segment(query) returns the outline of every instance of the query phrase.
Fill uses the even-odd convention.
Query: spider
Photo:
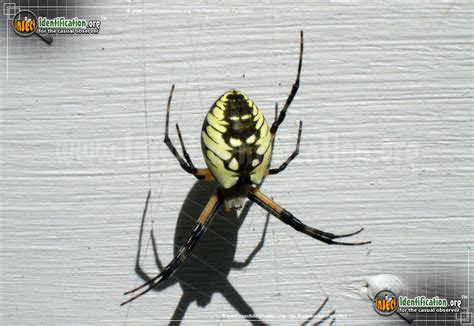
[[[277,168],[269,168],[270,160],[276,133],[280,125],[284,120],[288,109],[298,91],[302,66],[303,44],[303,31],[301,31],[299,61],[296,79],[282,110],[278,114],[278,104],[275,105],[275,119],[270,128],[262,113],[252,101],[240,91],[232,89],[224,93],[211,107],[204,121],[201,134],[201,145],[207,168],[196,168],[186,150],[178,123],[176,129],[182,149],[183,156],[176,150],[169,137],[169,117],[174,85],[172,85],[167,105],[164,142],[186,172],[202,180],[217,180],[219,185],[198,218],[195,226],[186,242],[180,249],[172,261],[154,278],[123,295],[127,295],[148,287],[120,305],[126,304],[138,298],[169,278],[184,260],[206,230],[220,206],[224,204],[226,210],[240,209],[245,198],[254,202],[276,217],[296,230],[327,244],[344,245],[364,245],[372,242],[342,242],[334,239],[352,236],[361,232],[364,228],[351,233],[337,235],[307,226],[292,214],[259,190],[265,176],[277,174],[285,170],[289,163],[298,155],[302,131],[302,120],[299,124],[296,147],[290,156]]]

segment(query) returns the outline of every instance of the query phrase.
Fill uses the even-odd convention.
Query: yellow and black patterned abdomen
[[[232,89],[223,94],[214,104],[209,111],[203,124],[201,142],[206,163],[209,169],[224,189],[228,189],[236,185],[257,184],[261,183],[269,163],[272,147],[272,139],[268,125],[259,109],[248,97],[237,90]]]

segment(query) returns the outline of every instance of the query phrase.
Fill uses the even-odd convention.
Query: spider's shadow
[[[265,234],[267,229],[269,216],[267,216],[266,222],[262,221],[265,225],[261,239],[255,248],[243,262],[235,262],[235,257],[238,232],[252,204],[248,202],[240,212],[232,211],[227,213],[221,208],[207,231],[187,258],[179,267],[173,276],[165,282],[154,288],[155,291],[160,291],[176,283],[180,284],[183,294],[170,321],[170,325],[178,325],[183,318],[190,304],[195,301],[198,306],[205,307],[211,300],[213,293],[220,293],[238,313],[246,317],[253,325],[265,325],[265,323],[256,318],[248,317],[255,314],[253,310],[232,285],[227,278],[232,268],[241,269],[247,266],[253,258],[263,246]],[[180,211],[177,222],[174,240],[175,252],[183,245],[194,226],[197,218],[217,186],[216,182],[209,182],[197,181],[188,194]],[[149,193],[143,215],[139,238],[139,242],[136,259],[136,273],[145,281],[156,275],[155,271],[148,273],[143,270],[140,264],[140,257],[143,243],[146,243],[146,239],[143,235],[146,216],[150,193]],[[163,270],[163,265],[159,257],[155,240],[155,236],[152,229],[150,233],[155,260],[159,271]],[[156,225],[161,225],[158,218]],[[172,259],[166,257],[167,261]]]

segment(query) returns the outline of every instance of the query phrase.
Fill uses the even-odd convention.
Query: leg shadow
[[[242,315],[254,325],[267,325],[256,317],[253,310],[227,279],[231,268],[241,269],[247,266],[263,246],[268,223],[269,215],[260,241],[244,262],[235,262],[236,245],[238,238],[238,231],[246,217],[251,206],[251,202],[247,202],[241,212],[236,211],[226,212],[222,209],[218,211],[216,216],[206,232],[186,259],[179,267],[172,277],[158,286],[153,290],[160,291],[178,282],[184,292],[170,321],[170,325],[179,325],[184,317],[189,306],[194,302],[201,307],[207,306],[210,302],[214,293],[221,293],[235,310]],[[197,181],[188,194],[180,211],[177,222],[174,240],[175,253],[183,245],[194,226],[199,215],[217,186],[215,182]],[[156,275],[156,272],[146,273],[140,264],[144,228],[148,205],[150,200],[151,192],[149,192],[142,218],[139,236],[139,242],[137,251],[135,272],[146,282]],[[158,254],[154,233],[152,229],[150,234],[155,262],[160,272],[164,268]],[[160,218],[156,218],[156,224],[160,224]]]
[[[329,325],[333,325],[336,319],[337,318],[333,317],[336,312],[337,311],[333,310],[331,312],[322,317],[318,320],[314,321],[313,326],[318,325],[322,325],[323,323],[331,318],[330,322],[329,320]],[[329,298],[326,298],[312,316],[310,317],[304,322],[300,325],[303,326],[308,325],[323,309],[329,300]]]

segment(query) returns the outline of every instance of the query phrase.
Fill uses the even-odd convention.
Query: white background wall
[[[124,292],[143,282],[134,269],[141,221],[148,191],[152,191],[145,219],[140,261],[150,275],[157,273],[149,231],[153,229],[158,255],[163,265],[172,259],[175,229],[185,237],[213,187],[199,184],[181,169],[163,143],[165,105],[171,84],[177,84],[171,115],[172,124],[179,121],[189,151],[196,165],[203,166],[199,136],[203,117],[216,98],[229,88],[238,88],[254,100],[271,122],[275,100],[282,106],[295,77],[300,29],[305,31],[305,48],[301,87],[278,134],[273,162],[282,162],[294,147],[298,120],[305,121],[300,155],[285,172],[267,179],[262,190],[309,225],[338,233],[367,228],[353,240],[372,240],[372,244],[360,247],[327,246],[297,232],[271,217],[263,246],[248,266],[242,270],[230,269],[232,259],[243,261],[258,244],[265,224],[265,212],[255,205],[241,224],[235,216],[219,216],[177,277],[195,287],[185,295],[192,301],[184,313],[184,324],[242,324],[242,317],[223,316],[246,310],[244,302],[268,324],[295,324],[304,321],[303,317],[284,321],[277,315],[312,315],[326,296],[330,299],[320,316],[336,309],[336,325],[405,324],[399,317],[385,318],[377,315],[363,292],[364,278],[386,272],[402,278],[410,294],[460,297],[468,292],[468,258],[473,239],[472,172],[472,114],[473,6],[471,1],[331,1],[259,4],[248,1],[225,6],[195,1],[159,3],[123,2],[63,8],[66,15],[102,19],[100,35],[57,37],[50,47],[36,37],[21,39],[12,33],[2,15],[1,88],[1,157],[2,221],[0,233],[1,321],[8,324],[145,324],[168,323],[184,291],[173,279],[162,291],[152,291],[131,305],[119,307]],[[206,299],[198,306],[194,300],[200,294]],[[172,127],[172,140],[179,143]],[[437,319],[454,319],[441,314]],[[418,326],[435,323],[419,321]]]

